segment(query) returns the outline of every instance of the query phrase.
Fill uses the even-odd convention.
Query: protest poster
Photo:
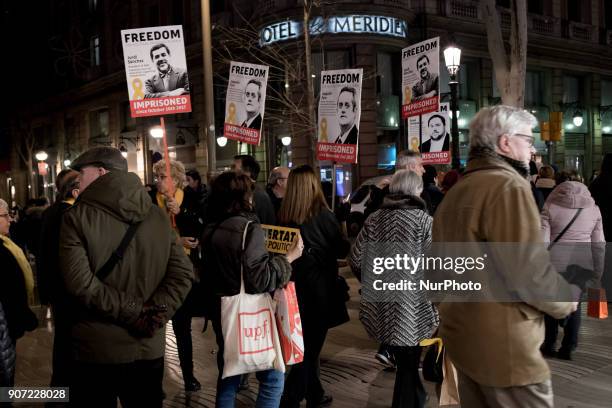
[[[440,103],[440,111],[434,112],[408,118],[408,140],[410,150],[421,152],[422,164],[451,164],[451,154],[450,150],[451,140],[450,132],[451,126],[451,122],[449,116],[449,103]]]
[[[403,91],[402,118],[407,118],[432,112],[439,111],[439,37],[436,37],[402,49],[402,87]]]
[[[191,112],[190,87],[187,69],[182,26],[176,25],[123,30],[121,32],[126,76],[132,117],[158,116],[168,114]]]
[[[265,108],[266,93],[269,67],[267,66],[231,61],[230,72],[226,96],[226,103],[224,127],[224,137],[250,144],[259,145],[261,138],[261,132]]]
[[[318,133],[317,156],[318,160],[331,160],[336,162],[353,163],[357,162],[360,117],[361,111],[361,90],[363,75],[363,69],[348,69],[344,70],[321,71],[321,77],[320,98],[318,112]]]
[[[298,238],[300,233],[300,229],[263,224],[261,226],[265,233],[266,240],[265,243],[267,251],[277,253],[286,254],[292,245]]]

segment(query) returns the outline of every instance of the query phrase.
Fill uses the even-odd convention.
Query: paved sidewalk
[[[334,396],[333,407],[390,407],[394,377],[394,371],[385,371],[373,357],[378,345],[368,338],[358,319],[357,280],[349,279],[352,297],[349,307],[351,322],[330,331],[322,356],[321,376],[327,392]],[[556,403],[557,408],[602,408],[612,406],[612,319],[600,321],[584,316],[580,335],[580,344],[573,361],[549,360],[552,371]],[[171,328],[167,327],[167,341],[166,370],[164,383],[167,396],[164,407],[214,407],[215,384],[217,373],[215,360],[216,344],[210,326],[206,333],[202,334],[203,319],[193,319],[194,357],[196,376],[204,386],[200,392],[188,395],[184,392],[174,337]],[[17,384],[22,386],[47,385],[50,377],[50,360],[52,339],[50,326],[41,328],[21,339],[18,345],[18,363]],[[251,390],[239,393],[237,406],[242,407],[254,406],[256,396],[257,380],[251,377]],[[437,402],[432,384],[425,383],[430,397],[427,407],[437,407]],[[18,407],[27,406],[19,403]]]

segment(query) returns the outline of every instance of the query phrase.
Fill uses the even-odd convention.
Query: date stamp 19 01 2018
[[[0,387],[0,403],[5,402],[69,402],[69,389],[66,387]]]

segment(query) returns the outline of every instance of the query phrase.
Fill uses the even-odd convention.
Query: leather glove
[[[586,283],[596,277],[596,273],[592,270],[586,269],[578,265],[573,264],[569,265],[565,271],[561,272],[561,275],[566,279],[568,283],[578,286],[583,292],[586,290]]]
[[[132,334],[138,337],[143,337],[148,338],[153,337],[156,331],[163,327],[166,321],[167,305],[157,305],[146,303],[145,304],[139,316],[132,326],[131,329]]]

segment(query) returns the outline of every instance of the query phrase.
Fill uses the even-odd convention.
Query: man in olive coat
[[[163,399],[162,382],[163,378],[165,341],[165,323],[182,303],[191,287],[193,272],[191,263],[185,254],[163,211],[152,203],[138,176],[127,172],[127,163],[117,148],[95,147],[85,152],[72,163],[71,167],[80,172],[80,194],[75,203],[64,215],[60,236],[60,266],[66,290],[78,302],[71,334],[73,365],[70,389],[70,401],[73,406],[115,406],[118,397],[124,407],[161,407]],[[119,260],[105,277],[97,273],[119,247],[131,224],[138,224],[136,231]]]
[[[553,398],[550,370],[539,349],[544,340],[544,313],[560,319],[576,310],[579,289],[565,280],[551,265],[549,256],[541,240],[539,215],[528,180],[530,156],[534,153],[532,128],[537,122],[534,116],[522,109],[506,106],[483,108],[473,119],[470,126],[471,151],[467,168],[462,178],[447,194],[437,210],[433,226],[433,243],[451,243],[486,242],[490,249],[500,244],[512,244],[517,256],[513,256],[510,264],[496,270],[506,274],[500,277],[519,295],[513,303],[505,301],[441,303],[439,307],[441,324],[439,330],[449,356],[458,370],[461,405],[469,408],[490,407],[512,407],[553,408]],[[553,294],[551,298],[527,295],[532,293]],[[510,250],[499,250],[499,256],[507,258]]]

